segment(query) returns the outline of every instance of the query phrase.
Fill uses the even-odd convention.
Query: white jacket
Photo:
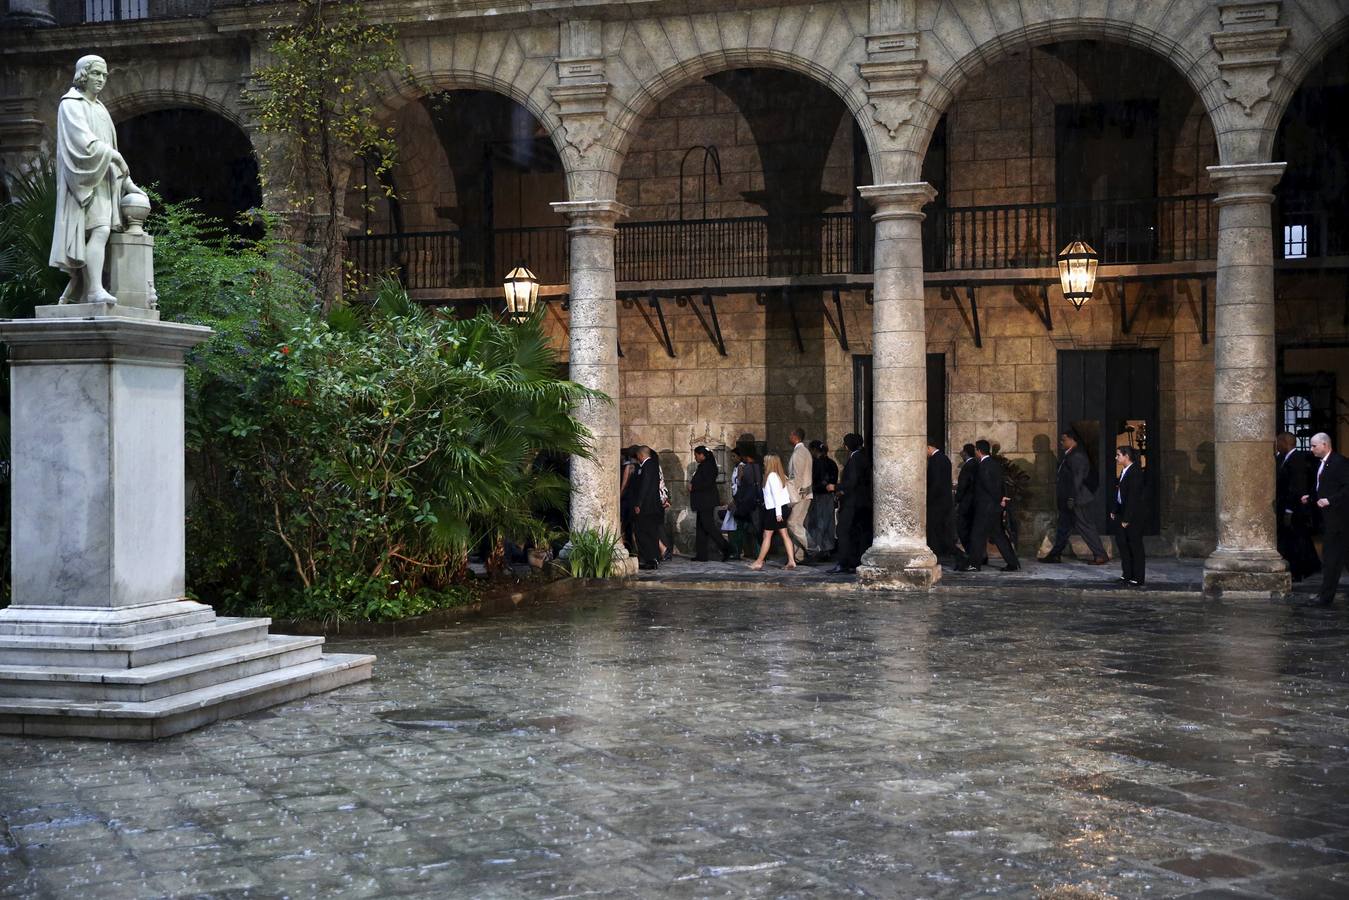
[[[804,441],[797,444],[793,449],[788,462],[788,475],[791,483],[790,487],[794,498],[805,499],[813,497],[813,457]]]
[[[783,506],[789,505],[793,502],[787,488],[775,472],[770,472],[763,488],[764,505],[766,510],[774,511],[774,515],[779,514]]]

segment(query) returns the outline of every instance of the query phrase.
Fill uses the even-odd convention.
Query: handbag
[[[720,530],[724,532],[734,532],[737,528],[734,512],[728,505],[724,515]]]

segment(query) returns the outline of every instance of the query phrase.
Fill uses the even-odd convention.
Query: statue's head
[[[95,93],[101,90],[106,81],[108,71],[106,61],[98,55],[87,55],[77,60],[74,77],[72,83],[74,87],[83,90],[92,88]],[[91,85],[91,79],[95,83]]]

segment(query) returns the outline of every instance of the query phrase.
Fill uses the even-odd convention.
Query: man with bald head
[[[1316,602],[1329,607],[1333,602],[1349,545],[1349,461],[1334,451],[1329,434],[1318,433],[1311,440],[1312,454],[1319,462],[1314,475],[1312,491],[1300,499],[1303,504],[1316,506],[1321,512],[1325,526],[1322,559],[1322,583]]]

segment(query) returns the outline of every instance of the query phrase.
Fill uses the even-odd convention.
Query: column
[[[1279,596],[1291,591],[1290,575],[1276,548],[1276,524],[1273,512],[1275,477],[1271,454],[1276,422],[1275,323],[1271,221],[1272,189],[1283,173],[1284,162],[1208,167],[1218,195],[1219,225],[1216,277],[1214,352],[1215,477],[1217,550],[1205,561],[1204,592],[1212,596]]]
[[[926,343],[921,224],[924,218],[921,208],[937,195],[926,182],[861,186],[860,192],[875,208],[873,339],[873,390],[874,542],[863,558],[859,573],[863,583],[888,588],[924,590],[940,579],[941,568],[926,543]]]
[[[618,337],[615,261],[616,220],[627,213],[627,207],[612,200],[588,200],[550,204],[569,220],[570,292],[570,378],[579,384],[607,395],[608,401],[585,401],[574,411],[577,418],[589,430],[592,458],[571,458],[571,529],[606,530],[620,534],[619,475],[620,443]],[[635,569],[635,563],[619,545],[624,570]]]

